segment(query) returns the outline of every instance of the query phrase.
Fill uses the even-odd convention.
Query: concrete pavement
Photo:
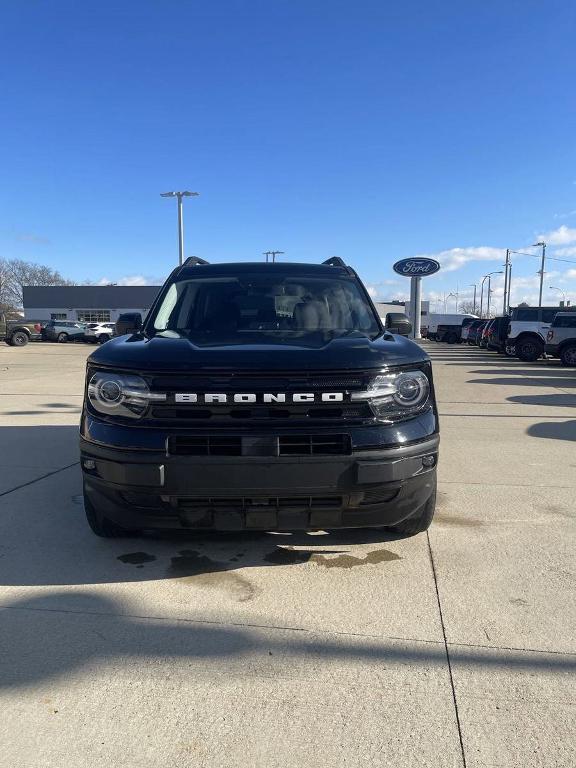
[[[54,768],[64,766],[308,766],[561,767],[576,765],[574,685],[576,663],[574,533],[576,474],[576,372],[542,362],[530,365],[473,349],[428,343],[433,360],[442,426],[439,508],[430,533],[400,540],[379,530],[322,534],[171,537],[102,541],[92,535],[84,522],[76,440],[85,359],[91,347],[35,344],[19,350],[0,346],[0,696],[0,765]]]

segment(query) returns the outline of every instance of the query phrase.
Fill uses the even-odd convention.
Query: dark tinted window
[[[542,313],[542,322],[551,324],[559,310],[557,309],[553,309],[551,310],[543,310]]]
[[[573,316],[557,315],[553,323],[554,327],[567,328],[576,328],[576,312]]]
[[[522,309],[517,309],[514,315],[514,319],[520,321],[534,321],[534,322],[538,320],[538,309],[524,308],[520,308]]]
[[[169,286],[148,325],[149,331],[166,336],[185,335],[198,344],[231,343],[248,343],[315,336],[367,335],[373,337],[380,333],[378,322],[358,283],[350,278],[338,278],[288,274],[256,274],[242,273],[180,280]]]

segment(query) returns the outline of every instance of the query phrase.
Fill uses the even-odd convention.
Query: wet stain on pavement
[[[135,565],[139,566],[145,563],[151,562],[156,560],[156,556],[141,552],[134,552],[118,556],[117,559],[124,563],[129,564]]]
[[[246,578],[229,570],[230,566],[226,563],[214,560],[193,550],[181,550],[177,556],[171,558],[171,563],[168,570],[168,576],[172,578],[178,578],[180,583],[187,582],[195,586],[224,589],[235,599],[239,602],[246,602],[252,599],[256,592],[255,586]]]
[[[434,516],[433,520],[436,523],[449,526],[470,527],[480,527],[484,525],[484,521],[474,518],[464,517],[453,515],[447,513],[437,512]]]
[[[398,555],[388,550],[375,550],[362,557],[356,557],[345,553],[333,552],[312,552],[304,550],[296,550],[288,548],[280,548],[264,556],[264,561],[278,565],[286,565],[310,562],[315,563],[318,567],[348,569],[362,565],[375,564],[401,559]]]
[[[319,566],[326,568],[339,568],[348,569],[359,566],[369,564],[376,564],[384,562],[388,562],[401,559],[398,554],[385,549],[371,551],[365,557],[357,557],[350,555],[344,554],[333,557],[329,557],[319,554],[314,554],[311,559],[314,562]]]
[[[280,547],[279,548],[263,556],[264,561],[274,565],[290,565],[308,562],[314,554],[313,552]]]

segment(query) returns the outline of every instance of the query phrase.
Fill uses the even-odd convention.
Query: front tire
[[[560,354],[560,359],[563,366],[576,367],[576,344],[570,344],[563,348]]]
[[[411,536],[427,530],[430,526],[434,516],[436,504],[436,483],[434,483],[433,491],[427,501],[415,515],[390,528],[391,531],[402,535]]]
[[[544,351],[543,344],[534,339],[528,338],[516,344],[516,354],[519,359],[524,362],[535,362],[541,357]]]
[[[110,340],[111,337],[107,334],[102,334],[98,337],[98,341],[101,345],[102,344]]]
[[[9,343],[11,346],[20,347],[24,346],[29,342],[29,338],[26,332],[22,331],[17,331],[13,333]]]
[[[134,535],[135,533],[121,527],[99,514],[88,497],[84,489],[83,497],[85,513],[88,524],[94,534],[99,537],[104,538],[119,538]]]
[[[64,332],[61,333],[57,335],[57,342],[60,343],[67,343],[69,338],[68,336],[69,335]]]

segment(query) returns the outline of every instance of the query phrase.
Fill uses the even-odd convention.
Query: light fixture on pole
[[[542,251],[541,268],[539,273],[540,275],[539,298],[539,307],[543,306],[542,305],[543,283],[545,271],[545,260],[546,244],[544,241],[540,241],[531,245],[534,247],[542,247]]]
[[[178,232],[179,254],[179,264],[182,265],[184,258],[184,242],[183,219],[183,208],[182,201],[183,197],[199,196],[199,193],[185,190],[186,191],[172,191],[163,193],[159,193],[161,197],[176,197],[178,201]]]
[[[457,314],[458,297],[458,293],[454,293],[452,292],[448,294],[447,299],[454,297],[456,300],[456,312]]]
[[[565,306],[566,302],[566,296],[564,290],[563,290],[560,288],[552,286],[549,286],[549,289],[559,291],[562,295],[563,299],[563,303]]]
[[[483,296],[484,284],[485,280],[490,278],[492,275],[499,274],[503,274],[503,271],[495,271],[490,273],[489,273],[483,277],[481,284],[481,290],[480,313],[480,319],[483,315]],[[489,296],[488,298],[488,306],[489,304]]]

